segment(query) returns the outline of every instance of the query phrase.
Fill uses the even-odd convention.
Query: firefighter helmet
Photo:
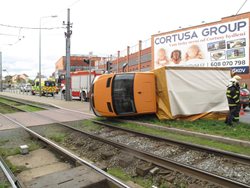
[[[241,77],[237,75],[236,74],[233,78],[237,80],[237,81],[241,80]]]

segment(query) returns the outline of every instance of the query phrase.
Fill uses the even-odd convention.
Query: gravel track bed
[[[132,177],[138,177],[137,171],[137,167],[142,165],[147,166],[153,165],[152,164],[141,160],[135,157],[131,156],[127,153],[125,153],[114,147],[100,142],[92,139],[80,133],[71,133],[68,137],[63,144],[65,148],[66,147],[75,152],[82,157],[88,159],[92,161],[97,162],[104,164],[109,168],[121,167],[128,174]],[[189,176],[175,171],[162,169],[160,167],[160,171],[157,175],[153,175],[149,173],[145,175],[144,179],[150,178],[156,185],[160,185],[161,183],[166,182],[173,187],[181,187],[185,185],[191,186],[195,186],[208,188],[218,188],[219,186],[208,183]],[[126,159],[125,161],[129,161],[129,163],[123,161]]]
[[[138,167],[143,166],[157,167],[152,164],[137,158],[112,146],[90,138],[81,133],[67,130],[61,127],[57,126],[46,126],[46,129],[44,126],[39,129],[37,126],[33,129],[46,137],[47,134],[51,135],[53,131],[54,132],[66,132],[67,134],[63,142],[60,142],[60,145],[72,151],[80,157],[89,160],[107,167],[107,169],[114,168],[122,168],[124,172],[125,172],[132,177],[140,177],[137,171]],[[142,177],[144,182],[148,179],[153,182],[154,185],[159,186],[163,184],[168,187],[174,188],[185,187],[191,187],[198,188],[196,187],[213,188],[221,188],[219,186],[200,180],[195,177],[191,177],[188,175],[183,174],[175,171],[163,169],[158,166],[159,170],[156,174],[148,173]],[[132,141],[134,140],[130,138]],[[58,127],[60,128],[54,128]]]
[[[235,161],[210,154],[203,152],[192,150],[187,149],[177,146],[170,146],[166,143],[162,141],[159,141],[148,138],[147,137],[137,136],[134,134],[119,130],[113,130],[109,128],[105,128],[101,131],[95,132],[95,133],[102,137],[107,138],[118,143],[124,144],[134,148],[140,150],[154,154],[158,156],[167,158],[183,164],[190,165],[203,170],[222,176],[250,185],[250,165],[243,165]]]

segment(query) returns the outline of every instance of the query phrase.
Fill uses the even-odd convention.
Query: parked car
[[[32,85],[30,84],[25,84],[24,88],[24,92],[31,92],[32,88]]]
[[[17,85],[17,90],[19,86],[20,91],[23,92],[24,92],[24,86],[26,85],[23,84],[18,86]]]
[[[245,88],[241,88],[240,91],[240,102],[244,109],[248,106],[250,107],[250,103],[249,102],[250,98],[250,94],[249,90]]]
[[[26,84],[24,84],[20,85],[20,91],[23,92],[30,92],[32,89],[32,85],[28,83]]]

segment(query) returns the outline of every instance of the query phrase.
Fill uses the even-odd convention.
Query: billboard
[[[244,74],[249,73],[249,19],[242,19],[239,20],[206,26],[188,30],[175,32],[170,34],[165,34],[154,36],[152,40],[154,53],[154,68],[158,68],[164,66],[185,66],[208,67],[230,67],[235,72],[239,74]]]

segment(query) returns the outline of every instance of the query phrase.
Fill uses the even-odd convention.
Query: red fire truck
[[[101,75],[101,72],[95,71],[91,71],[91,73],[89,76],[89,71],[75,71],[77,72],[72,72],[70,73],[71,81],[71,85],[70,87],[72,99],[79,99],[82,101],[87,101],[89,98],[90,84],[96,76]],[[65,88],[66,90],[65,83],[65,75],[61,75],[60,77],[60,81],[62,89],[61,91],[64,96],[65,96]],[[91,82],[89,80],[90,78]]]

